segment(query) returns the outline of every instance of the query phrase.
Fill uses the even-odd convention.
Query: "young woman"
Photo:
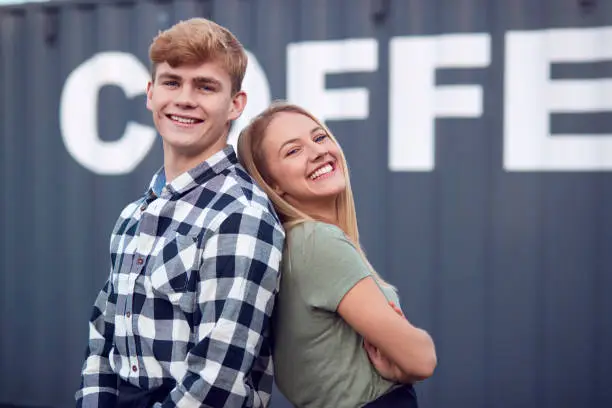
[[[281,268],[281,284],[273,319],[275,380],[280,390],[292,404],[298,407],[418,407],[412,383],[431,377],[437,362],[433,341],[425,331],[410,324],[402,314],[395,289],[383,280],[371,266],[360,247],[354,202],[349,180],[348,167],[340,146],[326,126],[303,108],[283,102],[277,102],[260,114],[241,132],[238,143],[239,161],[272,200],[287,233]]]

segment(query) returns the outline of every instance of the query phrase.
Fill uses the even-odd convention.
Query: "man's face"
[[[226,145],[229,122],[239,117],[246,103],[246,96],[243,91],[232,95],[230,77],[221,63],[213,60],[197,65],[187,65],[173,68],[165,62],[157,66],[155,80],[147,86],[147,108],[152,111],[153,121],[164,142],[164,153],[176,161],[205,160]]]

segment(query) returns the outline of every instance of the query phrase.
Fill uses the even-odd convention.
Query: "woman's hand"
[[[366,340],[364,338],[364,347],[368,355],[370,361],[379,374],[384,378],[390,381],[397,382],[403,382],[405,376],[403,374],[397,365],[393,363],[376,347]],[[394,302],[390,301],[389,304],[397,314],[405,318],[405,317],[402,311]]]
[[[339,315],[358,333],[372,345],[379,350],[384,357],[396,365],[403,375],[400,382],[424,380],[432,376],[437,364],[435,346],[431,337],[427,332],[412,325],[410,321],[404,317],[400,309],[386,299],[383,293],[372,277],[367,277],[358,282],[344,295],[337,308]],[[389,371],[374,349],[370,348],[372,358],[385,374],[394,377],[393,370]]]
[[[371,363],[379,374],[384,378],[390,381],[396,382],[400,382],[401,374],[401,370],[393,363],[389,359],[385,357],[379,349],[366,340],[364,338],[364,347],[368,355],[369,359]]]

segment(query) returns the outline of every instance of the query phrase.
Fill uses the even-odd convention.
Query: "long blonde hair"
[[[241,164],[271,199],[285,229],[289,229],[305,221],[314,220],[314,218],[287,202],[282,196],[275,192],[264,175],[265,171],[265,165],[261,147],[267,128],[272,120],[277,114],[285,112],[301,114],[310,118],[327,133],[329,137],[338,147],[346,184],[345,190],[339,194],[336,204],[336,208],[338,216],[338,225],[357,249],[370,269],[375,278],[383,285],[392,286],[383,280],[369,262],[360,244],[355,205],[351,187],[347,161],[343,152],[338,142],[326,125],[319,120],[311,113],[302,107],[283,101],[275,101],[268,108],[252,119],[250,123],[240,133],[237,144],[238,158]]]

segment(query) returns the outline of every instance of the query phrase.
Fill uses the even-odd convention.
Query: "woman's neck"
[[[295,206],[301,211],[310,217],[316,220],[327,223],[332,224],[339,226],[339,220],[336,199],[325,203],[319,202],[308,204],[303,203]]]

